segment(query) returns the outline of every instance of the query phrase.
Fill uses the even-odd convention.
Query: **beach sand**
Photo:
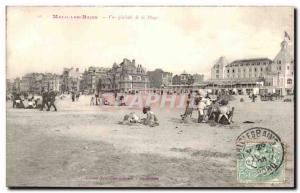
[[[235,107],[234,124],[225,126],[216,124],[195,123],[197,113],[193,113],[193,118],[183,123],[180,119],[183,109],[162,109],[157,107],[153,109],[158,117],[160,125],[156,127],[149,127],[141,125],[122,125],[118,123],[126,113],[135,112],[138,116],[143,116],[141,109],[125,107],[117,107],[89,106],[89,96],[82,96],[78,102],[72,102],[69,97],[57,101],[58,112],[50,112],[31,109],[13,109],[11,103],[7,103],[7,127],[6,131],[7,173],[7,186],[60,187],[129,187],[251,187],[292,187],[294,182],[294,103],[277,101],[271,102],[260,102],[252,103],[248,98],[242,104],[238,98],[229,104]],[[270,129],[276,133],[285,145],[285,183],[256,183],[246,184],[237,182],[237,169],[235,139],[244,131],[254,127],[262,127]],[[245,121],[251,121],[255,123],[244,123]]]

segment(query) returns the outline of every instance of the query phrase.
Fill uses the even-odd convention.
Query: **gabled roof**
[[[274,61],[278,59],[283,59],[283,58],[290,61],[294,60],[293,56],[292,56],[288,50],[289,49],[282,48],[279,52],[274,59]]]
[[[227,59],[223,56],[221,56],[217,61],[214,66],[217,65],[221,65],[226,66],[228,63]]]

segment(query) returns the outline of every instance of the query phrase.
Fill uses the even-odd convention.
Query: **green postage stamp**
[[[236,139],[236,144],[238,153],[237,160],[237,177],[239,182],[244,183],[265,183],[284,182],[284,146],[280,139],[278,135],[269,129],[257,127],[246,130]]]

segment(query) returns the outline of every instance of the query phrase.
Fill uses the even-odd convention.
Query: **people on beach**
[[[75,102],[75,92],[74,91],[72,92],[71,93],[72,102]]]
[[[192,117],[192,113],[195,106],[196,107],[198,114],[197,122],[200,123],[205,123],[209,121],[214,121],[221,124],[230,124],[233,122],[232,120],[234,109],[234,107],[230,108],[228,104],[228,97],[225,92],[225,94],[219,94],[216,99],[213,100],[209,95],[200,91],[195,91],[196,94],[193,98],[192,92],[189,93],[186,101],[186,105],[184,114],[180,115],[183,121],[188,116]],[[190,104],[193,103],[195,104]]]
[[[90,106],[94,106],[95,104],[95,99],[93,95],[90,100]]]
[[[145,125],[147,125],[151,127],[157,126],[159,125],[158,120],[156,116],[152,110],[151,112],[151,107],[149,106],[145,107],[143,109],[143,114],[146,114],[146,118],[144,118],[142,119],[142,123]]]
[[[187,116],[190,116],[191,118],[193,110],[193,106],[191,105],[192,101],[192,90],[188,95],[187,97],[185,110],[184,114],[181,115],[183,121],[184,120],[185,120]]]
[[[48,91],[44,90],[42,92],[42,104],[40,109],[42,112],[45,107],[46,104],[47,108],[48,109],[49,109],[48,98]]]
[[[56,93],[51,89],[48,95],[48,103],[49,103],[47,111],[50,111],[50,109],[53,105],[54,110],[57,111],[57,109],[55,105],[55,101]]]
[[[76,93],[76,101],[78,101],[80,97],[80,93],[78,93],[80,92]]]
[[[131,113],[125,115],[123,119],[123,123],[130,123],[128,124],[137,123],[141,123],[141,121],[139,117],[133,112],[129,112]]]

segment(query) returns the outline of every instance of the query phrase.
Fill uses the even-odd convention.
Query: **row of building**
[[[14,91],[17,92],[40,93],[44,90],[52,90],[63,93],[75,91],[76,92],[92,93],[103,92],[130,92],[143,91],[153,89],[160,89],[165,88],[171,85],[191,85],[203,82],[204,78],[204,75],[198,74],[191,75],[184,71],[182,74],[174,75],[170,72],[166,72],[161,69],[156,69],[153,71],[148,71],[141,65],[136,63],[134,59],[130,60],[125,58],[120,64],[114,63],[111,68],[97,67],[90,67],[83,72],[80,72],[79,68],[64,68],[62,74],[44,73],[29,73],[20,78],[12,80],[7,79],[7,92],[9,93]]]
[[[247,92],[255,90],[260,93],[264,92],[273,93],[277,93],[281,95],[292,94],[294,91],[294,58],[289,49],[288,44],[287,38],[285,37],[281,44],[280,50],[274,58],[275,59],[270,59],[265,57],[261,58],[244,59],[240,59],[229,62],[227,60],[224,56],[220,57],[211,69],[211,80],[207,82],[209,88],[215,87],[222,88],[229,88],[237,90],[237,92],[242,92],[247,90]]]
[[[288,42],[286,36],[281,43],[281,48],[273,60],[266,57],[247,59],[240,59],[230,62],[223,56],[218,59],[211,69],[211,79],[204,81],[204,74],[189,74],[185,71],[178,75],[174,75],[170,72],[166,72],[161,69],[157,69],[147,72],[145,68],[134,60],[124,59],[120,64],[114,63],[111,68],[97,67],[90,67],[82,73],[78,68],[64,68],[62,75],[47,73],[31,73],[27,74],[21,78],[17,78],[13,81],[7,80],[7,92],[15,91],[20,92],[40,93],[44,89],[51,89],[60,92],[83,92],[87,93],[108,92],[126,92],[167,90],[167,91],[180,93],[192,90],[205,89],[213,93],[225,90],[241,94],[257,93],[276,93],[280,95],[294,94],[294,58],[288,47]]]

